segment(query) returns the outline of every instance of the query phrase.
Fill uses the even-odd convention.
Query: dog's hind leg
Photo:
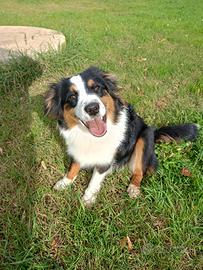
[[[65,176],[54,185],[54,189],[57,190],[61,190],[65,189],[68,185],[72,184],[73,182],[77,176],[80,169],[80,165],[77,163],[76,162],[72,162],[69,170]]]
[[[147,128],[142,132],[135,145],[134,150],[129,163],[130,170],[132,171],[132,175],[131,182],[128,188],[128,193],[131,198],[134,198],[140,195],[140,185],[145,173],[147,169],[153,169],[156,158],[154,151],[154,131],[150,128],[151,127]]]

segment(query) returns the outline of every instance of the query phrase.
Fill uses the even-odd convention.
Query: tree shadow
[[[33,133],[31,131],[31,111],[30,100],[28,90],[32,83],[42,75],[42,67],[37,61],[25,56],[20,57],[12,59],[8,62],[0,65],[0,96],[1,100],[0,104],[1,124],[0,149],[1,161],[0,168],[1,172],[0,191],[0,248],[0,262],[3,268],[1,269],[22,269],[21,264],[25,270],[27,265],[29,265],[31,245],[33,220],[32,216],[35,188],[36,165],[37,166]]]
[[[38,203],[39,195],[41,186],[39,182],[47,176],[51,178],[42,186],[53,184],[48,181],[56,181],[60,176],[58,170],[50,174],[49,170],[40,175],[42,168],[37,154],[38,150],[35,131],[39,132],[31,122],[34,121],[33,112],[40,118],[37,124],[42,123],[43,132],[46,128],[50,131],[52,136],[61,149],[63,154],[63,162],[67,168],[71,159],[67,157],[65,144],[56,128],[56,121],[45,117],[43,108],[44,104],[44,96],[39,94],[32,96],[29,95],[29,88],[35,80],[41,76],[43,71],[42,66],[39,62],[26,56],[22,56],[17,58],[12,59],[9,63],[0,65],[0,125],[1,129],[0,136],[0,175],[2,176],[0,182],[0,269],[32,269],[33,264],[42,265],[44,259],[54,269],[59,269],[56,261],[48,253],[44,254],[41,248],[44,243],[40,236],[42,232],[37,231],[39,221],[38,214],[43,214]],[[43,230],[47,230],[43,233],[47,236],[49,224],[48,223],[46,229],[42,224]],[[44,207],[45,215],[47,210],[49,208]],[[46,143],[50,148],[50,142]]]

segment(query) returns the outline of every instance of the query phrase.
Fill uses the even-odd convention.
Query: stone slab
[[[51,29],[42,28],[38,27],[16,26],[0,26],[0,60],[5,61],[14,55],[21,53],[25,54],[31,57],[33,57],[39,53],[48,52],[50,49],[55,50],[61,49],[59,48],[66,43],[65,36],[61,33]]]

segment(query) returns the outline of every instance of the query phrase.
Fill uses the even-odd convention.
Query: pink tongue
[[[103,136],[106,132],[107,130],[106,123],[100,118],[96,118],[86,123],[89,130],[92,135],[99,137]]]

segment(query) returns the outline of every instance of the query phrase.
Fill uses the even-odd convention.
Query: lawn
[[[96,1],[84,0],[80,1],[2,0],[0,11],[0,25],[26,25],[52,28],[64,33],[68,44],[57,54],[53,53],[41,56],[35,61],[24,56],[7,64],[0,64],[1,126],[0,149],[1,160],[0,203],[0,265],[0,269],[69,269],[86,270],[113,269],[117,270],[138,269],[202,269],[203,259],[201,252],[201,220],[203,212],[202,184],[203,176],[203,132],[200,128],[198,139],[192,143],[187,142],[157,145],[156,150],[160,163],[158,171],[152,177],[146,177],[142,184],[142,195],[135,200],[130,199],[126,191],[129,183],[129,173],[127,169],[116,172],[108,177],[95,205],[90,209],[85,209],[81,202],[81,198],[90,177],[90,172],[82,170],[74,186],[62,192],[52,191],[53,184],[64,174],[69,163],[63,142],[56,129],[54,121],[46,118],[43,113],[43,94],[47,89],[48,84],[65,76],[79,72],[91,65],[97,65],[118,75],[120,87],[119,95],[130,102],[147,123],[154,126],[186,122],[194,122],[203,127],[203,2],[199,0],[164,0]],[[132,246],[125,243],[126,236],[130,239]]]

